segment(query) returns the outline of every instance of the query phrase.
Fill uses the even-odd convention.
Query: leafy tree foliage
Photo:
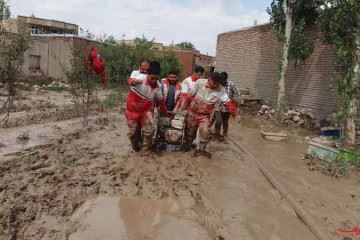
[[[283,42],[285,42],[285,32],[286,18],[283,6],[284,1],[287,1],[288,7],[292,7],[292,18],[291,35],[289,47],[289,58],[294,60],[295,65],[297,65],[302,61],[306,60],[312,53],[314,48],[314,38],[305,31],[314,26],[318,15],[317,8],[319,5],[320,1],[316,0],[273,0],[270,7],[266,10],[270,15],[270,19],[273,29],[277,34],[278,38]]]
[[[130,46],[123,43],[121,44],[103,44],[101,47],[100,52],[103,57],[105,61],[108,73],[109,79],[111,84],[116,84],[117,86],[126,84],[126,80],[132,71],[139,68],[139,62],[143,59],[156,60],[160,62],[161,66],[161,77],[165,77],[169,72],[170,70],[175,69],[181,72],[182,70],[182,66],[179,62],[174,53],[170,52],[156,52],[152,50],[153,40],[149,40],[144,37],[135,39],[136,45],[134,46]]]
[[[171,72],[169,71],[175,70],[180,74],[183,70],[183,66],[182,66],[174,53],[170,51],[166,52],[163,52],[156,56],[154,59],[160,62],[161,66],[161,77],[165,77]]]
[[[356,0],[323,0],[319,9],[320,13],[318,23],[324,37],[325,42],[333,45],[335,49],[336,59],[336,68],[343,78],[339,81],[339,94],[342,108],[339,114],[340,119],[345,121],[346,129],[345,128],[346,142],[350,145],[355,143],[355,120],[357,112],[357,103],[359,99],[360,87],[360,72],[359,68],[360,60],[360,1]]]
[[[185,50],[196,50],[196,48],[194,44],[190,42],[180,42],[182,43],[175,44],[175,47]]]
[[[0,22],[3,22],[1,21],[6,20],[10,18],[11,14],[10,10],[10,6],[7,4],[5,0],[0,0]]]

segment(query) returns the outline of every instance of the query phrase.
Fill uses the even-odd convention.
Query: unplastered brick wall
[[[229,73],[229,79],[235,81],[240,88],[249,88],[251,94],[268,101],[274,105],[277,98],[279,73],[278,72],[278,63],[283,45],[278,41],[276,35],[272,32],[270,24],[266,24],[241,30],[224,33],[218,36],[216,62],[216,71],[225,71]],[[319,119],[324,118],[338,109],[337,86],[337,81],[338,77],[335,73],[333,66],[334,57],[331,46],[323,45],[320,41],[316,41],[314,53],[306,62],[295,68],[293,62],[290,62],[288,70],[286,74],[286,87],[288,102],[292,108],[311,108]],[[316,30],[312,29],[310,33],[316,37]]]

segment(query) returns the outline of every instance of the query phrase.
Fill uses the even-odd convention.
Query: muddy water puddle
[[[69,240],[95,240],[99,239],[106,240],[136,240],[141,239],[146,240],[189,239],[203,240],[210,239],[206,231],[202,227],[192,220],[181,218],[181,213],[183,210],[178,202],[172,199],[158,200],[152,200],[137,198],[125,199],[114,197],[100,196],[94,199],[86,201],[74,214],[71,219],[79,225],[76,232],[69,236]]]
[[[23,128],[13,129],[6,129],[0,131],[0,142],[2,147],[0,147],[0,156],[3,155],[8,154],[19,151],[29,148],[50,143],[52,141],[58,139],[62,136],[61,131],[59,131],[55,125],[42,125],[40,126],[35,126]]]
[[[38,124],[20,127],[4,129],[0,129],[0,158],[5,155],[18,152],[26,149],[51,143],[55,140],[62,138],[65,134],[78,129],[82,129],[82,124],[79,118],[62,121],[43,124]],[[114,123],[118,122],[119,114],[113,114],[109,113],[103,117],[94,116],[90,117],[89,125],[92,126],[102,124],[101,121],[102,120],[107,124]]]

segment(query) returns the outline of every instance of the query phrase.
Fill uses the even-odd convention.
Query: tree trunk
[[[348,119],[346,119],[345,130],[345,142],[347,146],[351,146],[355,145],[356,141],[356,127],[355,122],[357,114],[358,95],[355,93],[356,94],[352,94],[352,98],[350,102]],[[355,64],[353,70],[352,82],[352,86],[357,86],[358,82],[360,78],[360,72],[359,68],[360,68],[359,64],[360,58],[360,34],[357,34],[356,43]]]
[[[278,89],[277,107],[278,113],[280,117],[284,112],[286,108],[285,105],[285,88],[286,90],[285,81],[285,76],[288,66],[288,59],[290,42],[292,29],[293,29],[293,19],[292,21],[293,13],[293,6],[295,2],[295,0],[285,0],[283,2],[283,10],[285,14],[286,19],[285,34],[285,40],[282,59],[282,63],[279,82],[278,83],[279,91]]]

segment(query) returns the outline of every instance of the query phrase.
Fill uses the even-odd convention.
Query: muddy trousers
[[[230,112],[227,112],[217,111],[214,113],[215,123],[215,135],[220,136],[221,128],[222,126],[223,130],[223,136],[225,136],[225,138],[228,134],[229,121],[230,117]]]
[[[201,115],[191,112],[189,112],[189,114],[187,118],[187,122],[186,137],[187,138],[186,142],[188,146],[191,146],[192,142],[196,139],[197,132],[199,129],[199,137],[200,139],[199,150],[206,150],[206,146],[209,140],[210,132],[210,115]]]
[[[128,135],[130,139],[132,146],[133,150],[138,151],[140,151],[141,147],[145,147],[145,150],[149,150],[151,146],[151,144],[152,138],[155,132],[155,130],[153,122],[153,116],[151,112],[147,112],[135,118],[132,115],[125,113],[126,118],[129,129],[129,131]]]

